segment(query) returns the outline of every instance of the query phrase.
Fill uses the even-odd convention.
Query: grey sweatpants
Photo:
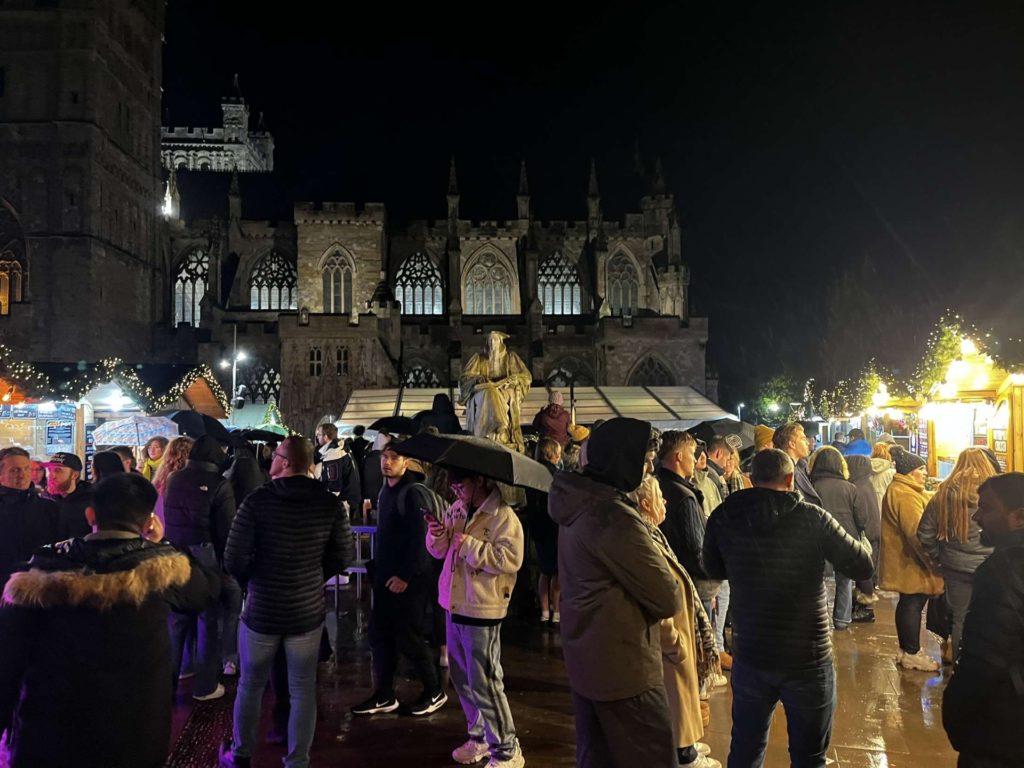
[[[487,742],[491,757],[508,760],[515,752],[518,744],[511,712],[504,691],[501,661],[500,625],[480,627],[453,623],[449,612],[446,617],[446,630],[451,680],[459,696],[467,721],[468,734],[474,741]]]
[[[572,698],[576,730],[576,768],[678,768],[678,757],[673,738],[665,689],[660,686],[630,698],[612,701],[595,701],[572,691]]]

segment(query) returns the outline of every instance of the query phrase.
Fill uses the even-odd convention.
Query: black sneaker
[[[235,756],[233,748],[233,744],[230,738],[223,741],[219,750],[218,761],[220,768],[251,768],[251,758],[247,757]]]
[[[443,690],[438,690],[432,694],[424,693],[416,702],[409,707],[409,714],[416,716],[421,716],[428,715],[438,710],[447,702],[448,698]]]
[[[876,620],[873,609],[869,608],[859,608],[853,612],[852,621],[856,623],[874,623]]]
[[[367,700],[351,708],[351,712],[355,715],[369,715],[393,712],[399,708],[399,704],[397,700],[394,696],[384,696],[375,694]]]

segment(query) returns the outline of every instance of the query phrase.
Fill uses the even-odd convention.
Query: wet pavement
[[[953,768],[957,760],[941,725],[941,698],[950,667],[937,674],[900,670],[894,663],[897,646],[893,615],[895,598],[883,598],[876,607],[876,624],[857,624],[836,636],[838,702],[829,760],[836,768]],[[397,761],[414,759],[419,766],[455,766],[449,751],[465,740],[465,721],[453,691],[445,708],[426,718],[389,715],[353,719],[347,709],[371,694],[369,655],[365,648],[365,618],[362,610],[348,610],[340,624],[341,647],[337,664],[322,664],[318,691],[320,713],[311,765],[356,768],[393,768]],[[557,631],[510,620],[503,635],[503,662],[511,707],[528,765],[550,768],[574,765],[574,730],[569,693]],[[168,765],[172,768],[210,768],[216,765],[216,744],[229,732],[234,683],[229,682],[229,695],[219,701],[193,704],[183,683],[175,710],[174,744]],[[704,739],[712,748],[712,756],[725,763],[729,746],[731,695],[727,686],[711,694],[712,719]],[[767,768],[789,766],[784,715],[780,706],[772,728],[766,763]],[[262,744],[252,764],[257,768],[279,768],[284,748]],[[410,702],[420,691],[415,681],[398,681],[399,698]],[[938,659],[939,648],[928,633],[924,649]],[[265,699],[263,734],[269,729],[270,696]]]

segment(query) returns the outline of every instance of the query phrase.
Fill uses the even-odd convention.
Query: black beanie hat
[[[917,455],[904,450],[898,450],[891,453],[895,466],[896,472],[900,474],[907,475],[919,467],[927,465],[924,459]]]

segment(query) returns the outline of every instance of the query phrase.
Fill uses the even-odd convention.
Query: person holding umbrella
[[[446,630],[451,676],[467,719],[469,739],[452,752],[453,759],[460,764],[473,764],[490,755],[486,768],[521,768],[525,763],[504,689],[500,650],[500,626],[507,613],[509,602],[524,555],[524,533],[519,519],[504,500],[493,479],[467,469],[448,466],[449,481],[456,498],[441,522],[427,514],[426,546],[432,556],[445,561],[439,582],[439,603],[446,611]]]

